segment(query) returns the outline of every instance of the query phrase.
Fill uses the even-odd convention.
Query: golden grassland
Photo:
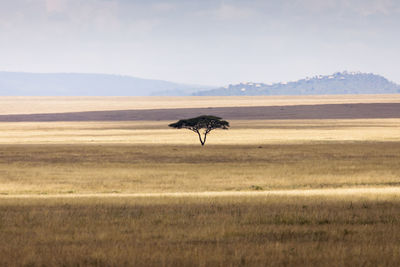
[[[0,194],[46,194],[119,193],[181,192],[267,190],[281,189],[400,185],[400,119],[358,120],[304,120],[270,121],[231,121],[231,130],[215,130],[209,135],[206,147],[200,147],[196,134],[186,130],[167,129],[168,122],[44,122],[0,123]]]
[[[10,199],[0,201],[0,266],[7,266],[397,266],[400,261],[400,200],[398,195],[387,196],[372,195],[368,197],[350,196],[341,198],[319,197],[216,198],[172,198],[118,199],[64,199],[42,200]]]
[[[0,115],[11,114],[55,113],[109,110],[146,109],[194,108],[217,107],[248,106],[272,106],[295,105],[333,104],[354,103],[400,103],[400,94],[395,94],[391,95],[332,95],[310,96],[236,96],[186,97],[20,97],[0,96]]]
[[[249,145],[279,143],[277,144],[290,143],[345,141],[400,141],[400,119],[381,119],[331,120],[254,120],[247,121],[230,120],[231,127],[228,131],[220,130],[213,131],[209,134],[207,143],[213,145]],[[187,130],[176,130],[168,127],[169,121],[132,121],[128,122],[18,122],[0,123],[0,144],[86,144],[90,143],[101,144],[111,143],[116,144],[143,144],[174,145],[189,145],[198,143],[197,135]]]
[[[275,144],[251,145],[209,145],[205,147],[198,145],[131,145],[117,144],[89,145],[85,144],[65,145],[0,145],[0,194],[42,194],[117,193],[178,192],[225,191],[269,190],[278,189],[321,188],[367,186],[385,186],[400,185],[400,142],[330,142],[324,143]]]
[[[235,192],[287,189],[400,187],[400,119],[385,119],[379,120],[231,121],[232,127],[229,131],[216,130],[210,133],[206,147],[200,147],[196,135],[190,131],[167,129],[168,122],[100,122],[0,123],[0,250],[0,266],[397,266],[400,261],[400,197],[398,193],[377,194],[285,196],[195,197],[121,197],[121,193],[226,191]],[[69,198],[71,196],[84,194],[113,193],[110,197]],[[58,198],[34,198],[58,193]],[[22,194],[32,196],[22,198]]]

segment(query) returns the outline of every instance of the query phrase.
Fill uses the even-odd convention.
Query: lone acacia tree
[[[188,129],[198,134],[201,145],[204,146],[205,142],[206,142],[207,134],[211,131],[215,129],[228,129],[230,123],[226,121],[219,117],[207,115],[203,115],[198,117],[187,119],[179,120],[178,122],[170,124],[169,127],[180,129],[185,128],[183,129]],[[202,133],[204,137],[202,139]]]

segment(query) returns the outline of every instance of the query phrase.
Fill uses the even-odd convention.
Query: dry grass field
[[[2,200],[0,204],[0,266],[7,266],[398,266],[400,259],[400,200],[398,195],[387,196],[373,195],[362,197],[356,195],[339,198],[316,197],[218,198],[198,198],[86,199],[20,200],[16,199]]]
[[[389,141],[396,142],[400,141],[400,119],[353,119],[351,120],[257,120],[246,121],[230,120],[231,127],[228,131],[216,130],[210,133],[208,141],[209,145],[251,145],[317,142],[378,141]],[[173,121],[131,121],[129,122],[32,122],[10,123],[0,123],[0,144],[129,144],[133,145],[144,144],[173,145],[196,145],[198,141],[196,134],[187,130],[181,130],[169,129],[168,124]]]
[[[0,115],[13,114],[61,113],[69,112],[102,111],[138,109],[159,109],[182,108],[232,107],[263,106],[311,105],[320,104],[366,103],[400,103],[400,95],[332,95],[328,96],[323,95],[319,96],[235,96],[213,97],[130,97],[12,97],[0,96]]]
[[[0,145],[0,194],[109,193],[181,192],[212,191],[236,191],[259,190],[368,186],[400,186],[400,142],[331,142],[325,143],[276,144],[250,145],[209,145],[205,147],[198,145],[86,145],[82,144],[70,145]]]
[[[195,134],[187,130],[168,129],[169,121],[138,121],[0,122],[0,266],[398,266],[400,257],[400,118],[366,119],[267,120],[230,120],[232,128],[227,131],[215,130],[209,135],[206,146],[201,147]],[[51,112],[222,106],[245,106],[350,103],[398,103],[400,96],[333,96],[329,97],[192,98],[181,99],[149,98],[61,98],[0,98],[1,114],[23,114]],[[259,194],[278,190],[297,190],[295,194]],[[169,195],[134,196],[145,193],[178,193]],[[223,192],[244,193],[235,197]]]

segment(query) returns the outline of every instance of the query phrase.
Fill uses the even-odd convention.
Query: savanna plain
[[[398,266],[400,259],[400,113],[399,118],[300,120],[229,120],[232,129],[211,131],[205,148],[200,146],[196,135],[190,131],[169,129],[167,125],[173,121],[19,122],[0,122],[0,266]],[[13,101],[14,112],[19,114],[38,113],[30,107],[25,113],[22,108],[27,102],[8,98],[0,101]],[[202,98],[177,99],[170,108],[202,104]],[[372,102],[373,96],[362,96],[357,101],[353,97],[335,97],[344,103]],[[82,111],[80,105],[69,99],[71,105],[64,105],[62,112]],[[45,99],[49,103],[36,101],[43,107],[54,105],[61,99]],[[298,104],[299,98],[278,98],[286,104]],[[262,98],[256,105],[271,105],[275,98]],[[332,98],[312,98],[315,103],[331,103]],[[96,98],[94,108],[101,110],[101,100],[106,105],[107,99]],[[124,109],[135,108],[135,98],[125,104]],[[119,108],[114,99],[113,107],[107,106],[106,110]],[[237,104],[230,102],[233,106],[240,106],[240,98],[235,98]],[[210,102],[218,107],[218,97]],[[251,98],[243,98],[244,103],[252,103]],[[140,101],[142,109],[147,107]]]

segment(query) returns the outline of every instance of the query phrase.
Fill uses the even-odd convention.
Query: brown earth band
[[[237,107],[188,108],[170,109],[134,110],[98,111],[82,112],[60,113],[33,114],[19,115],[0,115],[0,122],[40,122],[63,121],[159,121],[164,120],[169,121],[193,117],[201,115],[212,115],[219,116],[225,119],[250,120],[275,120],[298,119],[367,119],[390,118],[400,118],[400,103],[367,103],[363,104],[334,104],[312,105],[280,106]]]

